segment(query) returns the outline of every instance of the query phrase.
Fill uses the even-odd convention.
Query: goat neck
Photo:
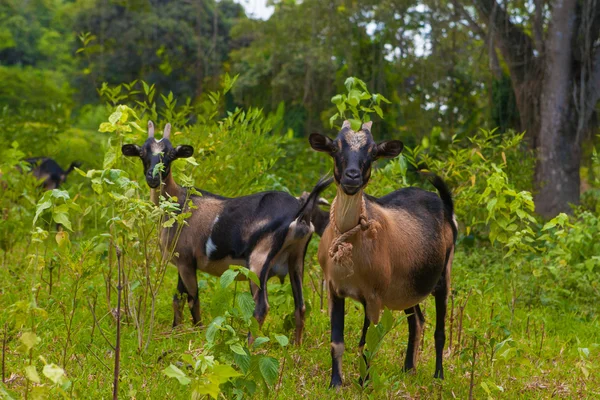
[[[363,197],[363,191],[361,190],[357,193],[351,196],[344,193],[338,185],[336,197],[334,200],[335,206],[335,226],[340,233],[346,232],[359,224]]]
[[[171,172],[170,171],[167,177],[160,187],[160,193],[158,188],[156,189],[151,189],[150,196],[151,200],[155,205],[159,204],[160,195],[167,197],[176,197],[181,200],[181,196],[182,188],[174,180]]]

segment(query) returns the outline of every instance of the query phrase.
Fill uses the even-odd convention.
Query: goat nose
[[[350,179],[356,179],[360,178],[361,175],[359,170],[357,169],[348,169],[350,170],[346,170],[345,173],[346,177]]]

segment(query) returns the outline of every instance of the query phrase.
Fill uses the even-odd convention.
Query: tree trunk
[[[527,131],[532,149],[537,151],[535,182],[537,193],[535,197],[536,211],[544,217],[552,217],[561,212],[570,212],[570,205],[579,203],[580,187],[579,167],[581,163],[581,149],[584,133],[588,131],[590,118],[600,95],[600,52],[591,44],[596,43],[600,30],[600,9],[594,0],[556,0],[550,5],[551,13],[549,26],[544,40],[544,1],[535,0],[536,9],[534,24],[533,39],[510,20],[509,13],[494,0],[474,0],[475,5],[483,21],[488,27],[486,35],[492,35],[509,69],[521,122],[521,129]],[[470,19],[458,0],[452,0],[453,5],[462,12],[476,31],[483,32],[482,28]]]
[[[197,46],[196,50],[197,54],[196,69],[196,97],[199,98],[203,91],[204,66],[203,64],[204,58],[202,44],[202,32],[201,28],[202,24],[202,2],[197,0],[196,7],[196,34]]]
[[[536,211],[543,216],[552,217],[561,212],[570,212],[569,203],[578,203],[580,183],[579,171],[581,156],[580,139],[577,134],[577,120],[573,102],[574,86],[575,82],[572,58],[576,16],[575,12],[576,0],[563,0],[555,3],[552,14],[552,19],[545,45],[545,69],[540,106],[540,120],[541,118],[538,155],[536,169],[536,184],[539,191],[535,197]]]

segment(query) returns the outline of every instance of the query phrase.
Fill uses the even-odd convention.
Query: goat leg
[[[425,319],[418,304],[404,311],[408,315],[407,320],[409,327],[409,334],[407,350],[404,369],[405,372],[411,371],[415,369],[417,359],[417,355],[419,347],[419,342],[424,325]]]
[[[344,327],[345,299],[336,295],[334,290],[330,287],[330,309],[331,331],[331,346],[332,368],[330,387],[340,387],[342,384],[342,357],[344,350]]]

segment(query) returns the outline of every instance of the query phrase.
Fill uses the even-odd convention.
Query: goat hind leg
[[[290,265],[291,267],[289,271],[292,290],[295,306],[295,323],[296,327],[295,334],[295,342],[299,347],[302,343],[303,332],[305,324],[305,310],[306,310],[303,298],[302,286],[303,278],[303,257],[297,256],[290,258]]]
[[[415,369],[419,345],[425,320],[418,304],[404,311],[408,315],[407,320],[409,327],[409,334],[407,350],[404,368],[404,371],[407,372]]]
[[[267,298],[267,281],[269,276],[269,272],[274,255],[274,251],[267,244],[270,242],[266,242],[262,244],[260,242],[249,258],[249,269],[255,273],[259,279],[260,286],[258,286],[251,281],[251,290],[255,303],[255,307],[254,316],[261,328],[263,324],[269,309],[269,306]],[[252,339],[250,336],[249,340],[251,343]]]
[[[447,309],[448,291],[448,287],[445,281],[445,278],[441,278],[440,282],[434,293],[436,310],[436,325],[434,334],[436,355],[436,362],[434,378],[444,379],[443,368],[443,353],[445,342],[445,320]]]

